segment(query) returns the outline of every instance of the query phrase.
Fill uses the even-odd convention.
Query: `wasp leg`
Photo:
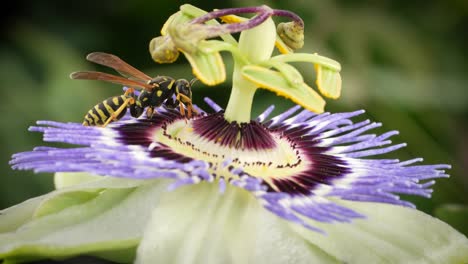
[[[189,112],[189,118],[192,114],[192,112],[196,115],[198,115],[198,111],[194,108],[192,103],[189,103],[187,107]]]
[[[187,107],[187,117],[190,119],[192,116],[192,108],[195,112],[195,108],[194,110],[191,103],[188,103],[186,107]],[[183,111],[184,107],[184,105],[181,101],[180,104],[180,109],[182,109],[181,113],[182,111],[185,115],[185,111]]]
[[[179,102],[179,110],[181,115],[185,117],[185,112],[184,105],[180,99],[183,95],[179,93],[178,95],[177,93],[176,100],[177,101]]]
[[[193,107],[191,99],[187,96],[182,94],[178,94],[177,99],[178,99],[180,103],[180,110],[182,115],[185,116],[185,112],[183,106],[184,104],[181,102],[185,102],[186,105],[187,103],[187,107],[188,115],[187,113],[188,118],[191,118],[192,114],[192,112],[196,114],[198,114],[198,113],[194,107]],[[179,100],[181,99],[183,99],[184,100]]]
[[[156,111],[157,113],[157,110],[150,106],[151,107],[148,107],[146,111],[146,115],[148,119],[152,119],[153,116]]]
[[[116,117],[118,117],[122,111],[124,111],[129,104],[133,104],[135,103],[135,99],[132,97],[128,97],[124,102],[116,111],[114,111],[104,124],[102,127],[106,127],[109,123],[116,119]],[[127,91],[124,93],[127,93],[128,89]]]
[[[185,113],[184,104],[181,102],[179,102],[179,110],[181,115],[185,117]]]

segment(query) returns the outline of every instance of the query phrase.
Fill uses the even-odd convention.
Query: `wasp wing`
[[[126,74],[146,82],[152,79],[151,77],[140,71],[127,63],[118,57],[114,55],[106,53],[100,52],[94,52],[87,55],[86,60],[102,65],[112,68],[120,73],[124,75]]]
[[[104,81],[123,85],[136,88],[140,88],[148,90],[152,90],[154,88],[153,86],[146,83],[134,80],[130,80],[120,76],[117,76],[101,72],[91,71],[82,71],[78,72],[74,72],[70,74],[70,78],[74,79],[95,80],[100,80]]]

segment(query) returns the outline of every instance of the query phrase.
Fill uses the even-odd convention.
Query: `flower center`
[[[147,143],[152,142],[149,146],[152,156],[159,156],[180,161],[184,157],[187,162],[194,159],[206,161],[210,166],[210,172],[215,177],[222,177],[230,179],[238,176],[227,172],[233,168],[242,167],[243,171],[252,176],[262,178],[271,186],[275,186],[274,181],[299,173],[305,169],[307,161],[301,159],[301,151],[297,149],[292,141],[280,133],[272,132],[262,124],[255,121],[239,124],[235,122],[227,122],[223,117],[222,112],[188,120],[182,119],[176,119],[172,121],[167,121],[151,130]],[[141,137],[134,135],[134,139]]]
[[[318,186],[329,185],[347,172],[345,160],[327,153],[329,148],[320,146],[320,141],[312,135],[307,135],[304,131],[309,129],[304,126],[277,126],[273,124],[254,121],[247,123],[226,122],[222,112],[197,116],[189,120],[183,118],[175,111],[166,111],[158,114],[150,120],[140,119],[133,123],[123,124],[114,128],[118,131],[118,138],[126,145],[138,145],[144,148],[150,157],[188,164],[195,161],[203,161],[207,174],[203,175],[203,179],[211,179],[222,178],[228,180],[235,180],[244,175],[263,180],[266,184],[268,191],[308,194]]]

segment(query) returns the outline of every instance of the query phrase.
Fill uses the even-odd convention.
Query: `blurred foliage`
[[[468,215],[468,206],[456,205],[449,204],[445,204],[438,207],[435,211],[435,216],[445,222],[449,224],[463,233],[468,235],[468,227],[467,223]]]
[[[327,103],[327,111],[349,111],[366,108],[368,118],[384,123],[380,131],[399,130],[400,134],[394,142],[408,142],[408,147],[390,155],[404,160],[414,157],[425,157],[425,163],[448,163],[453,165],[450,179],[440,179],[435,186],[433,199],[408,198],[417,204],[420,209],[431,214],[436,210],[447,216],[446,204],[464,206],[468,205],[468,121],[468,93],[466,89],[468,64],[466,30],[468,26],[468,2],[460,0],[438,1],[364,1],[276,1],[233,0],[214,5],[212,1],[186,1],[207,10],[233,6],[245,6],[266,4],[274,8],[293,10],[304,19],[306,26],[305,52],[317,52],[341,62],[343,70],[343,95],[339,100]],[[132,1],[50,1],[15,1],[2,17],[0,51],[0,79],[2,83],[3,97],[0,106],[2,115],[0,137],[1,142],[0,169],[4,172],[0,177],[0,208],[4,208],[53,189],[51,175],[10,170],[8,162],[13,153],[30,150],[35,146],[42,145],[40,135],[29,133],[26,129],[38,119],[81,122],[87,110],[103,99],[121,92],[118,86],[99,82],[73,81],[68,78],[69,72],[88,69],[108,70],[85,62],[85,54],[94,51],[103,51],[116,54],[150,75],[161,74],[190,79],[192,75],[190,67],[183,57],[172,65],[157,65],[152,61],[148,51],[148,41],[158,35],[163,22],[185,2],[140,0]],[[204,108],[203,97],[211,96],[222,106],[226,105],[229,92],[229,84],[216,87],[204,87],[198,82],[194,88],[194,101]],[[254,115],[271,104],[276,104],[276,114],[292,104],[265,91],[259,91],[256,97]],[[313,68],[298,65],[303,72],[310,72],[309,83],[314,81]],[[453,225],[466,233],[467,229],[458,224]]]

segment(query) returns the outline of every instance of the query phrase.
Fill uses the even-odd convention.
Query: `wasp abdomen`
[[[104,125],[105,123],[111,116],[125,101],[127,97],[124,95],[116,96],[108,98],[100,103],[96,105],[91,109],[87,113],[84,118],[83,125],[88,126]],[[118,120],[122,118],[126,112],[125,108],[114,120]]]

